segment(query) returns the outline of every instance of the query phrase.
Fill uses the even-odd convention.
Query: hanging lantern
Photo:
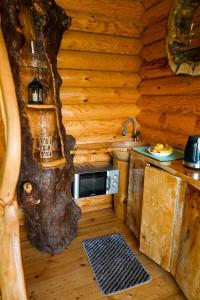
[[[29,83],[28,88],[28,100],[30,104],[42,104],[43,102],[43,87],[41,83],[41,82],[38,81],[37,78],[34,78],[32,82]]]

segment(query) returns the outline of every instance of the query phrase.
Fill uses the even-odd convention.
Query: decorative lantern
[[[34,78],[32,82],[29,83],[28,88],[28,100],[30,104],[42,104],[43,102],[43,87],[41,83],[41,82],[38,81],[37,78]]]

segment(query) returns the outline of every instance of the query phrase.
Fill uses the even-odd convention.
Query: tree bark
[[[71,185],[73,173],[73,158],[70,154],[70,150],[73,149],[75,141],[72,136],[66,135],[62,121],[61,108],[59,93],[61,83],[61,79],[57,71],[57,55],[60,45],[63,33],[70,26],[70,19],[58,5],[52,0],[39,0],[35,1],[29,0],[4,0],[1,5],[1,23],[10,60],[14,79],[20,113],[22,137],[22,157],[20,174],[18,184],[18,200],[20,204],[24,209],[25,215],[25,224],[29,238],[33,246],[42,251],[52,254],[62,251],[70,242],[75,237],[77,226],[77,222],[80,216],[80,210],[72,198],[71,193]],[[34,122],[31,122],[36,110],[34,112],[27,109],[27,89],[28,82],[22,82],[20,75],[26,73],[29,81],[38,72],[44,89],[44,94],[47,104],[52,104],[56,106],[54,111],[36,112],[39,116],[38,123],[33,126]],[[50,167],[46,168],[41,165],[37,150],[35,150],[35,138],[34,133],[47,133],[52,130],[54,134],[55,142],[54,149],[66,162],[53,168]],[[33,39],[36,53],[33,58],[30,45]],[[49,120],[53,118],[54,121]]]

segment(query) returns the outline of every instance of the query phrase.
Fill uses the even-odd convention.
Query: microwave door
[[[106,194],[106,187],[107,177],[107,173],[106,171],[104,172],[88,173],[80,174],[79,185],[79,198],[88,197],[93,196]]]

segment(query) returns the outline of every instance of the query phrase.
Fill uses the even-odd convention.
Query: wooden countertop
[[[133,154],[138,157],[141,158],[147,162],[160,168],[167,171],[172,174],[181,178],[189,183],[195,187],[199,189],[200,189],[200,170],[197,170],[186,167],[182,164],[183,160],[177,160],[166,162],[161,162],[155,159],[138,153],[133,150],[130,150],[130,153]]]

